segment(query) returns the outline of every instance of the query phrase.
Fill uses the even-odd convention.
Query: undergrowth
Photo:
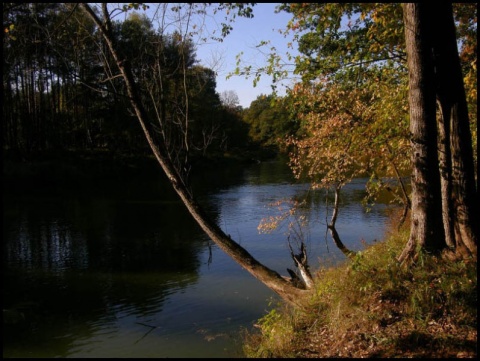
[[[375,244],[358,253],[355,258],[342,266],[320,269],[315,276],[316,282],[315,289],[304,310],[294,309],[280,303],[261,319],[256,326],[256,332],[246,332],[244,350],[246,357],[477,357],[477,272],[476,261],[447,261],[439,257],[423,253],[414,264],[407,267],[399,265],[395,258],[401,251],[408,237],[408,227],[389,233],[385,242]]]

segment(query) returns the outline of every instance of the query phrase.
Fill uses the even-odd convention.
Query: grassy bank
[[[385,241],[374,245],[361,252],[354,260],[336,268],[320,269],[316,275],[316,287],[312,297],[307,302],[308,306],[303,312],[279,305],[257,322],[257,332],[246,333],[244,351],[248,357],[443,357],[477,357],[477,262],[449,262],[427,254],[422,255],[416,264],[408,267],[400,267],[395,260],[408,238],[408,225],[400,230],[391,231]]]

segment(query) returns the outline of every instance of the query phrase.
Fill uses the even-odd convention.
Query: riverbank
[[[314,294],[307,302],[308,306],[301,312],[279,305],[258,321],[256,332],[246,332],[244,351],[248,357],[309,358],[345,357],[353,358],[374,357],[394,357],[477,358],[477,262],[450,262],[428,255],[423,255],[416,265],[407,268],[398,266],[396,259],[407,239],[409,227],[405,225],[399,230],[391,231],[385,242],[373,245],[359,254],[354,260],[339,267],[320,270],[316,275],[317,282]]]

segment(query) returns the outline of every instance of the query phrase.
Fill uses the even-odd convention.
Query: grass
[[[399,265],[396,260],[408,237],[408,225],[399,230],[392,231],[385,241],[369,247],[358,254],[354,260],[338,267],[320,269],[315,276],[316,282],[315,290],[306,303],[305,310],[293,309],[280,303],[258,322],[256,331],[245,333],[244,351],[247,357],[263,358],[306,357],[477,357],[477,261],[448,261],[433,255],[421,254],[417,262],[407,267]]]

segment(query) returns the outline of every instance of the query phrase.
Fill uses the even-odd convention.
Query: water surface
[[[269,308],[269,302],[277,300],[276,295],[240,267],[207,239],[162,178],[141,176],[89,183],[88,187],[33,187],[27,192],[4,192],[3,227],[3,304],[4,310],[3,357],[242,357],[240,330],[249,329]],[[312,219],[303,236],[308,245],[311,266],[342,261],[343,257],[326,234],[325,225],[329,210],[324,206],[325,194],[310,191],[308,185],[294,182],[287,167],[278,161],[243,167],[235,167],[193,176],[194,192],[209,213],[223,229],[260,261],[285,276],[293,264],[289,257],[285,225],[271,234],[259,234],[257,227],[263,217],[278,214],[278,209],[270,205],[282,199],[308,197],[304,212]],[[368,242],[382,238],[386,219],[385,204],[368,213],[360,205],[364,180],[359,179],[344,189],[337,227],[344,244],[353,249],[362,249],[362,239]]]

